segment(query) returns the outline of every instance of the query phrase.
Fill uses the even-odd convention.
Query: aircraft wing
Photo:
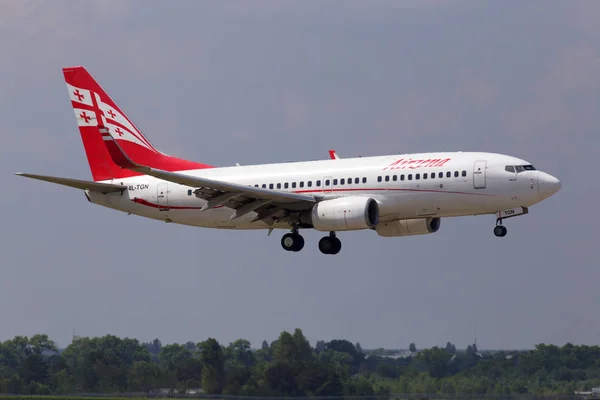
[[[127,189],[127,186],[115,184],[100,183],[82,180],[41,175],[24,173],[17,173],[16,175],[49,182],[66,186],[84,190],[89,190],[97,192],[105,193],[118,192]]]
[[[236,210],[229,219],[234,219],[254,211],[258,214],[252,221],[260,220],[272,224],[277,219],[285,218],[291,212],[310,209],[320,198],[316,196],[265,189],[252,186],[228,182],[202,177],[191,176],[184,173],[171,172],[154,168],[136,163],[127,155],[112,136],[103,135],[107,149],[112,159],[118,166],[152,176],[167,181],[195,188],[194,192],[197,197],[205,199],[209,202],[202,207],[201,211],[218,206],[225,206]]]

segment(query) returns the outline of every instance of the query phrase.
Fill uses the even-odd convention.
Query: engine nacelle
[[[434,233],[438,231],[440,226],[441,220],[437,218],[425,218],[415,219],[399,220],[379,223],[375,229],[380,236],[389,237],[410,236]]]
[[[379,221],[379,208],[378,204],[374,199],[367,197],[350,196],[321,201],[314,206],[310,212],[310,222],[315,230],[322,231],[338,231],[368,229],[375,227]]]

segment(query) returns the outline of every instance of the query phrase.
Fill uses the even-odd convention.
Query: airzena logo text
[[[382,169],[385,170],[407,169],[405,168],[413,169],[431,167],[441,167],[446,163],[451,160],[451,158],[441,159],[419,159],[415,160],[410,158],[406,159],[402,158],[397,160],[391,164]]]

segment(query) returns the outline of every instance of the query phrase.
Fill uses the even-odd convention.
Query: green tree
[[[209,339],[198,344],[198,347],[201,348],[201,359],[203,363],[202,376],[202,386],[204,391],[209,394],[219,394],[222,392],[225,379],[224,359],[221,347],[218,341],[213,338],[209,338]]]

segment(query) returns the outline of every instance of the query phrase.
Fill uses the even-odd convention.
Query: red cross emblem
[[[78,89],[72,93],[77,97],[79,101],[83,101],[82,100],[85,96],[80,93]]]
[[[84,119],[86,123],[89,123],[89,120],[91,120],[91,117],[87,115],[85,111],[83,112],[79,115],[79,116]]]
[[[114,131],[117,133],[122,137],[124,133],[123,130],[122,132],[118,126],[117,129]]]
[[[110,118],[114,119],[116,115],[113,111],[109,109],[108,114],[112,117]]]

